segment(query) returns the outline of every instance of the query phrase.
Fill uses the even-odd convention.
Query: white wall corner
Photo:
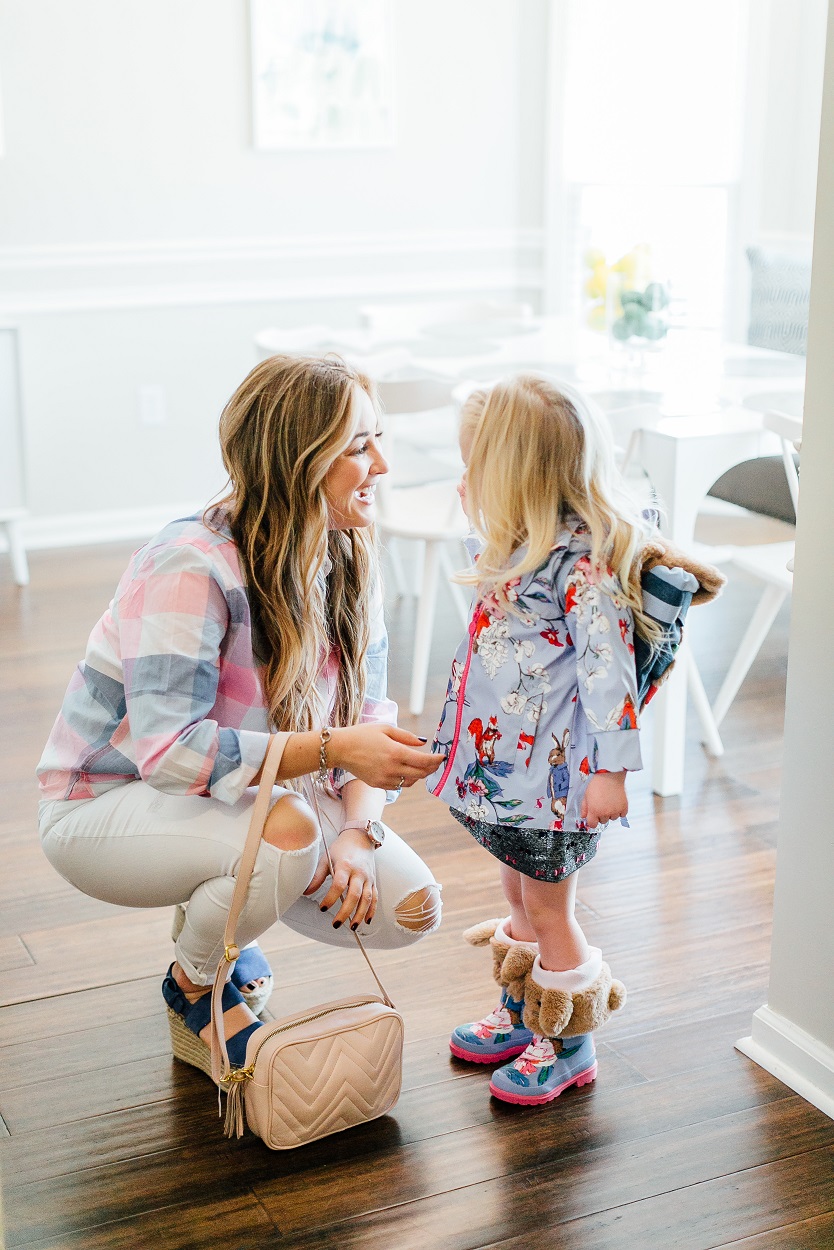
[[[736,1044],[736,1048],[798,1094],[834,1120],[834,1051],[791,1021],[764,1005],[753,1016],[751,1036],[740,1039]]]

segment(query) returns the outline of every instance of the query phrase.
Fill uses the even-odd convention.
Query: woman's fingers
[[[346,889],[348,884],[349,876],[348,872],[343,868],[337,867],[334,873],[331,887],[320,903],[320,907],[322,911],[329,910],[340,898]]]
[[[358,905],[350,918],[351,928],[356,930],[361,922],[365,919],[372,903],[374,887],[372,881],[366,880],[363,885]]]
[[[366,879],[363,874],[354,873],[351,877],[341,906],[334,917],[334,925],[340,925],[353,916],[362,904],[363,895]]]
[[[329,867],[326,854],[322,853],[312,879],[307,889],[303,892],[305,896],[309,896],[315,893],[319,889],[326,879],[329,874]]]
[[[354,930],[364,920],[371,920],[375,912],[378,897],[374,877],[374,869],[372,860],[367,864],[348,863],[336,866],[331,887],[320,903],[321,911],[327,911],[338,903],[338,908],[333,916],[334,927],[339,927],[349,919]]]
[[[402,776],[406,785],[410,785],[419,780],[423,780],[436,771],[444,761],[445,756],[435,753],[427,753],[423,751],[410,751],[403,753],[397,758],[396,766],[400,771],[397,783]]]
[[[333,761],[375,788],[395,789],[402,785],[411,785],[435,772],[443,764],[443,756],[423,749],[426,741],[404,729],[386,724],[375,724],[346,727],[333,731]]]
[[[387,736],[394,740],[409,746],[418,747],[426,744],[427,739],[395,725],[391,726],[386,725],[384,729]]]

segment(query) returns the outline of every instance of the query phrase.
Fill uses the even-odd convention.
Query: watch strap
[[[347,830],[356,829],[366,832],[371,818],[365,818],[349,821],[342,825],[340,832],[343,832]]]

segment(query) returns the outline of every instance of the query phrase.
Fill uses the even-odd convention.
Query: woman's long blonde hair
[[[369,637],[369,608],[379,572],[373,529],[329,529],[324,479],[337,457],[346,451],[353,439],[353,405],[357,386],[377,402],[372,382],[338,357],[312,358],[272,356],[255,367],[227,403],[220,418],[221,451],[230,482],[230,492],[219,502],[236,543],[247,586],[264,696],[271,724],[279,731],[314,729],[325,723],[326,710],[315,687],[331,649],[338,653],[338,682],[332,724],[356,724],[366,691],[364,663]],[[325,581],[321,574],[328,556],[332,566]]]
[[[557,386],[542,377],[525,373],[499,382],[492,389],[473,392],[462,407],[461,439],[471,443],[467,473],[467,507],[472,524],[486,543],[475,567],[459,575],[459,581],[479,586],[481,594],[493,594],[505,610],[513,611],[504,589],[508,579],[536,571],[546,563],[560,529],[577,517],[587,526],[592,564],[603,582],[613,574],[621,586],[620,596],[632,610],[637,631],[654,647],[659,639],[660,627],[643,612],[638,556],[649,529],[619,480],[613,459],[612,437],[601,416],[574,390]],[[519,559],[512,559],[522,545],[526,548]]]

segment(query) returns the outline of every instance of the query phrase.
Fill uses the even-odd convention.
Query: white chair
[[[445,575],[451,596],[464,627],[468,622],[468,605],[460,586],[448,580],[455,570],[448,546],[455,542],[460,549],[459,567],[465,563],[460,541],[469,529],[457,492],[459,474],[451,475],[447,466],[445,478],[408,485],[398,484],[398,450],[402,450],[406,465],[411,456],[400,436],[407,438],[408,427],[419,424],[424,415],[445,411],[453,430],[456,422],[451,383],[433,378],[418,377],[410,379],[384,379],[377,383],[386,425],[384,449],[391,466],[391,473],[380,479],[377,488],[377,525],[382,536],[388,540],[388,549],[399,595],[407,595],[409,591],[397,547],[398,540],[412,541],[418,548],[417,606],[409,705],[410,711],[417,716],[423,711],[439,578]]]
[[[792,589],[794,542],[782,542],[735,549],[732,559],[733,566],[763,582],[764,589],[713,705],[713,717],[717,726],[722,722],[762,645],[776,616]],[[764,415],[763,426],[780,436],[783,462],[794,509],[798,510],[799,478],[794,460],[794,449],[798,450],[801,442],[802,420],[782,412],[769,412]]]
[[[615,444],[614,448],[616,461],[621,473],[625,476],[635,461],[639,448],[640,436],[643,430],[657,428],[662,416],[659,406],[652,402],[631,404],[604,410],[613,434]]]
[[[15,583],[20,586],[28,585],[30,578],[26,551],[17,524],[21,520],[28,514],[24,509],[0,509],[0,528],[5,529],[7,544]]]

